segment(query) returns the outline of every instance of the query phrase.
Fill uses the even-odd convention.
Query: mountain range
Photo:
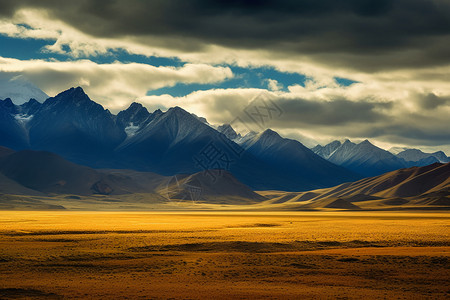
[[[415,167],[393,171],[377,176],[341,184],[333,187],[302,192],[264,191],[255,192],[249,187],[238,180],[227,170],[208,170],[218,176],[215,180],[205,171],[192,174],[181,174],[173,176],[164,176],[149,172],[140,172],[132,170],[94,169],[69,162],[58,155],[50,152],[29,150],[16,151],[0,146],[0,209],[63,209],[67,206],[73,209],[153,209],[158,203],[167,209],[186,207],[209,207],[229,207],[237,204],[241,207],[248,205],[247,209],[298,210],[339,209],[353,210],[446,209],[450,208],[450,163],[445,164],[437,163],[423,167]]]
[[[299,142],[283,138],[271,130],[244,138],[238,143],[212,127],[204,120],[178,107],[174,107],[165,112],[158,110],[151,113],[140,104],[134,103],[126,110],[114,115],[92,100],[79,87],[69,89],[41,103],[32,100],[21,105],[14,105],[10,98],[0,101],[0,137],[1,145],[16,150],[30,149],[55,153],[74,163],[96,168],[127,169],[156,173],[167,176],[178,174],[191,174],[211,169],[227,169],[239,180],[253,189],[274,189],[294,191],[325,187],[360,178],[360,176],[344,168],[337,166],[318,156]]]
[[[324,146],[318,145],[311,149],[313,152],[333,163],[344,167],[366,177],[379,175],[394,170],[416,166],[426,166],[437,162],[442,163],[449,163],[450,159],[441,151],[433,153],[425,153],[417,149],[403,149],[395,154],[380,148],[374,145],[367,140],[356,144],[347,139],[343,143],[336,140]]]
[[[108,201],[118,202],[121,207],[137,207],[151,199],[160,203],[175,202],[187,203],[191,202],[225,206],[235,204],[284,209],[354,209],[445,208],[450,207],[450,160],[442,151],[426,153],[416,149],[396,149],[391,152],[377,147],[367,140],[359,143],[334,141],[324,146],[318,145],[310,150],[297,140],[284,138],[271,129],[240,135],[228,124],[217,126],[210,125],[207,121],[178,107],[150,112],[139,103],[133,103],[126,109],[115,115],[92,100],[79,87],[70,89],[42,102],[32,99],[17,106],[10,98],[0,101],[0,202],[0,206],[6,209],[25,207],[40,209],[63,209],[62,203],[71,207],[83,207],[92,201],[101,207],[108,207]],[[113,198],[95,198],[104,196]]]
[[[88,97],[81,87],[76,87],[65,91],[41,103],[34,99],[17,106],[11,99],[0,100],[0,145],[16,150],[34,150],[54,153],[75,164],[97,169],[127,169],[139,172],[151,172],[165,176],[204,172],[215,181],[218,177],[208,170],[215,169],[224,169],[253,190],[268,190],[301,191],[323,188],[415,165],[420,166],[438,162],[444,163],[450,161],[443,152],[425,153],[415,149],[409,149],[395,155],[373,145],[367,140],[357,144],[347,140],[343,143],[335,141],[325,146],[317,146],[310,150],[298,141],[281,137],[277,132],[269,129],[259,133],[251,132],[244,136],[238,133],[228,124],[214,127],[205,120],[178,107],[173,107],[164,112],[160,110],[150,112],[139,103],[133,103],[125,110],[115,115]]]
[[[396,154],[397,157],[402,158],[406,161],[414,163],[415,166],[425,166],[435,162],[446,163],[450,162],[450,158],[446,156],[444,152],[439,151],[432,153],[425,153],[418,149],[406,149]]]

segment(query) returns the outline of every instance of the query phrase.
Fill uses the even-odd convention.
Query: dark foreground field
[[[114,298],[127,299],[295,299],[304,298],[357,299],[361,298],[402,299],[448,299],[450,295],[450,221],[448,215],[443,213],[345,212],[259,213],[121,213],[81,212],[5,212],[0,212],[0,299],[61,299],[65,298],[102,299]]]

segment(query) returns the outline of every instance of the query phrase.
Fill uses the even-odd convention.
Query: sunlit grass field
[[[0,298],[13,298],[19,296],[39,298],[162,298],[200,299],[205,298],[263,298],[276,299],[305,297],[312,298],[335,297],[359,298],[445,298],[450,296],[449,282],[450,252],[450,218],[446,213],[423,212],[194,212],[23,212],[1,211],[0,216]]]

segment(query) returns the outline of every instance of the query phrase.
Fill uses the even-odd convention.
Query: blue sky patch
[[[100,54],[93,56],[83,56],[75,58],[69,55],[49,52],[45,50],[45,46],[52,45],[56,40],[46,40],[11,38],[0,34],[0,56],[5,57],[11,57],[22,60],[39,59],[49,60],[50,59],[55,59],[59,61],[72,61],[80,59],[87,59],[99,64],[109,64],[114,62],[147,64],[157,67],[164,66],[177,67],[183,67],[186,63],[177,58],[148,56],[132,54],[123,49],[110,50],[107,54]],[[234,75],[233,77],[222,82],[211,84],[191,84],[179,83],[173,86],[148,91],[146,95],[159,95],[168,94],[175,97],[185,96],[193,92],[201,90],[218,89],[254,88],[261,89],[270,89],[269,80],[276,80],[280,91],[288,92],[288,87],[294,85],[300,85],[304,86],[305,82],[308,78],[304,75],[296,73],[281,72],[272,67],[245,68],[231,65],[220,65],[231,69]],[[350,79],[335,77],[337,83],[343,86],[348,86],[356,82]],[[63,51],[70,52],[69,46],[63,45]]]
[[[300,85],[304,86],[305,81],[308,77],[297,73],[285,73],[269,67],[249,68],[245,68],[234,66],[229,66],[235,76],[225,81],[213,84],[188,84],[180,83],[173,86],[147,91],[148,96],[154,95],[159,96],[159,95],[168,94],[175,97],[182,97],[199,90],[220,89],[254,88],[263,89],[269,89],[269,79],[276,80],[281,86],[280,91],[288,92],[288,86],[295,85]],[[222,66],[227,67],[227,65],[223,65]]]
[[[337,83],[341,86],[349,86],[355,83],[358,83],[358,81],[354,81],[349,79],[337,77],[334,77],[334,79],[336,82]]]

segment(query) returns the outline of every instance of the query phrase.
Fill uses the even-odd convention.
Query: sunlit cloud
[[[57,61],[33,60],[24,61],[15,59],[0,57],[0,72],[8,73],[12,76],[22,74],[28,79],[40,86],[47,94],[54,95],[67,88],[74,86],[82,86],[92,98],[107,107],[113,109],[122,108],[138,97],[146,94],[148,90],[174,85],[179,82],[188,83],[210,83],[222,81],[233,76],[231,70],[226,67],[215,67],[203,64],[187,64],[180,68],[168,67],[157,67],[145,64],[127,63],[98,64],[88,60],[82,60],[61,62]]]
[[[304,84],[288,85],[271,77],[261,78],[269,92],[282,104],[286,106],[286,113],[273,124],[281,132],[291,136],[313,137],[321,143],[337,137],[369,138],[381,144],[396,144],[449,147],[450,80],[449,29],[450,5],[444,1],[407,0],[374,2],[369,5],[363,1],[350,1],[339,6],[336,1],[320,1],[308,3],[287,1],[266,1],[264,5],[248,3],[234,2],[195,1],[196,9],[182,1],[119,1],[106,7],[95,2],[82,0],[73,3],[50,1],[3,1],[0,14],[0,34],[17,39],[32,39],[49,41],[40,51],[66,56],[69,61],[62,61],[4,58],[0,58],[0,72],[25,76],[48,94],[53,95],[70,86],[81,85],[93,99],[116,112],[134,101],[140,101],[151,109],[162,108],[178,105],[206,118],[215,123],[226,123],[239,113],[253,98],[263,91],[259,88],[223,88],[220,84],[233,76],[229,66],[237,66],[245,68],[272,67],[281,72],[301,74],[308,78]],[[121,62],[102,64],[91,61],[94,57],[108,55],[117,50],[139,55],[176,58],[188,64],[176,68]],[[177,98],[172,95],[146,96],[148,91],[179,84],[191,84],[218,83],[215,87]],[[355,82],[347,86],[339,84],[335,78],[344,78]],[[265,17],[268,10],[274,18],[269,23]],[[239,17],[229,12],[240,11]]]

